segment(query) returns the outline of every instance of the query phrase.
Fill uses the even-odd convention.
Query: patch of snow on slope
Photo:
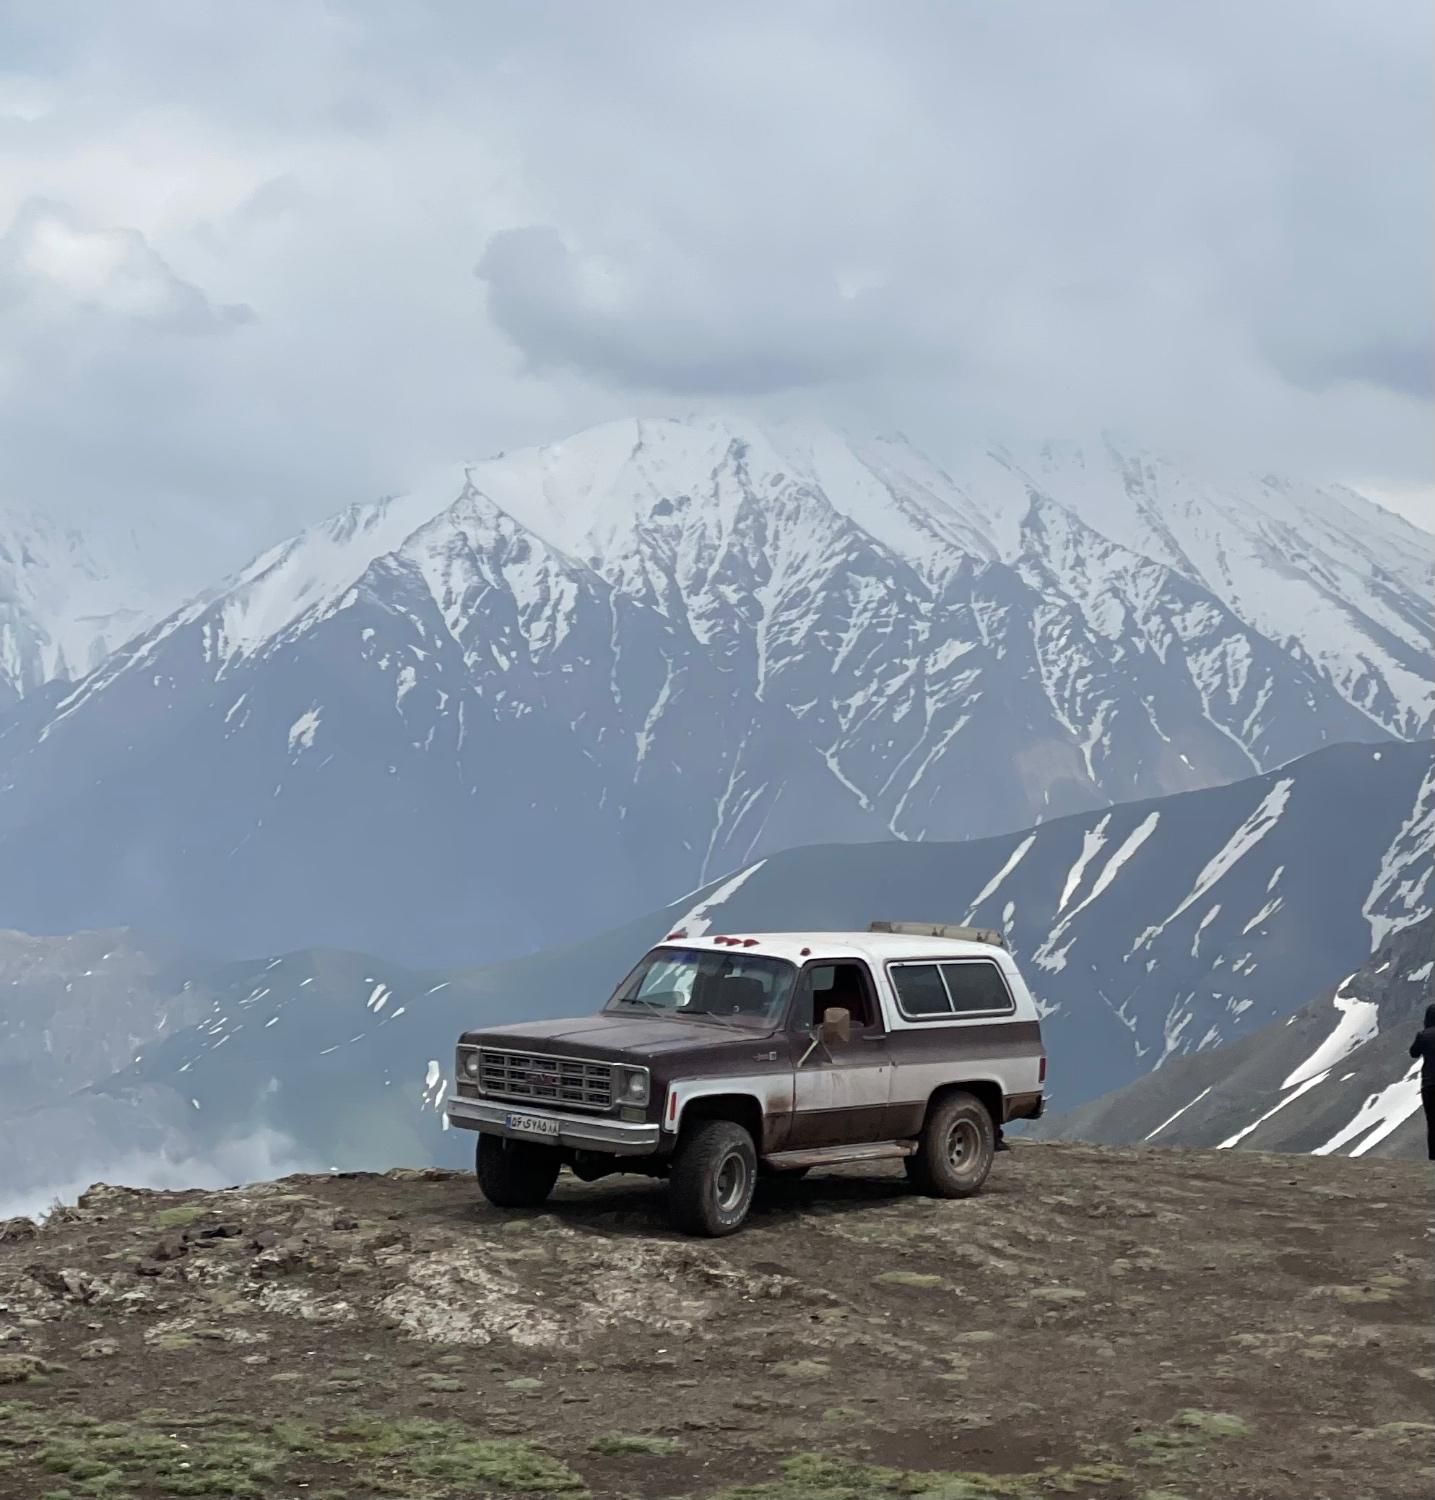
[[[1392,934],[1429,915],[1431,908],[1428,893],[1435,865],[1430,854],[1435,845],[1435,768],[1425,776],[1411,811],[1382,858],[1382,862],[1362,909],[1370,925],[1372,950],[1379,948]]]
[[[1083,835],[1082,847],[1079,855],[1068,874],[1058,906],[1058,913],[1064,911],[1079,887],[1087,867],[1092,859],[1106,844],[1106,832],[1111,820],[1111,814],[1107,813],[1094,828],[1086,831]]]
[[[1064,969],[1070,942],[1058,949],[1057,944],[1068,931],[1074,921],[1106,891],[1124,866],[1154,832],[1159,822],[1160,814],[1158,810],[1150,813],[1128,836],[1108,860],[1087,897],[1059,922],[1033,956],[1039,966],[1050,971]]]
[[[1149,943],[1200,900],[1248,853],[1275,827],[1286,807],[1294,782],[1293,778],[1283,778],[1272,787],[1260,804],[1245,820],[1223,847],[1203,868],[1190,892],[1175,910],[1157,927],[1150,929],[1139,938],[1133,952]]]
[[[983,903],[999,889],[1004,881],[1020,863],[1036,841],[1035,833],[1029,835],[1018,844],[998,871],[986,884],[971,903],[970,912],[974,914]],[[1009,919],[1004,912],[1004,919],[1009,926]]]
[[[446,1089],[446,1080],[437,1060],[429,1059],[426,1069],[422,1099],[424,1106],[436,1110],[441,1108]]]
[[[291,725],[288,736],[288,747],[291,753],[311,748],[320,722],[320,711],[318,707],[313,707],[301,715]]]
[[[710,930],[712,913],[735,894],[744,883],[765,864],[766,860],[760,860],[731,877],[691,909],[684,917],[674,924],[673,931],[682,931],[688,937],[702,936]]]
[[[1210,1094],[1214,1085],[1203,1090],[1185,1105],[1184,1105],[1145,1136],[1142,1140],[1149,1141],[1162,1132],[1188,1111],[1192,1107]]]
[[[1358,1048],[1378,1035],[1378,1004],[1344,994],[1344,990],[1354,976],[1349,976],[1338,989],[1332,1003],[1340,1015],[1336,1027],[1308,1059],[1291,1072],[1281,1085],[1282,1090],[1295,1087],[1317,1072],[1328,1072]]]
[[[1307,1079],[1283,1097],[1280,1101],[1251,1124],[1218,1144],[1218,1149],[1230,1149],[1291,1102],[1323,1081],[1328,1075],[1325,1071]]]
[[[1348,1154],[1352,1156],[1360,1156],[1391,1134],[1421,1106],[1420,1085],[1420,1064],[1417,1060],[1403,1077],[1367,1099],[1352,1120],[1327,1142],[1311,1154],[1328,1155],[1363,1136]]]

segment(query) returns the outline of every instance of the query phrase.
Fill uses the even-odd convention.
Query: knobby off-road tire
[[[688,1234],[717,1238],[732,1233],[742,1227],[751,1206],[757,1177],[756,1149],[750,1133],[738,1124],[723,1120],[697,1121],[683,1136],[678,1146],[669,1182],[669,1214],[675,1227]]]
[[[489,1203],[500,1208],[527,1208],[539,1206],[547,1200],[555,1184],[561,1165],[558,1152],[552,1148],[488,1134],[480,1134],[477,1141],[475,1170],[480,1189]]]
[[[964,1198],[979,1192],[991,1169],[995,1146],[995,1126],[987,1107],[971,1093],[959,1091],[942,1098],[930,1111],[916,1153],[904,1162],[909,1179],[917,1190],[925,1195],[946,1198]]]

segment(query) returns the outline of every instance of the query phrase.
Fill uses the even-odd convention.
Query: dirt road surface
[[[565,1178],[547,1210],[503,1215],[480,1203],[471,1178],[435,1171],[291,1179],[217,1192],[146,1192],[100,1186],[38,1228],[17,1220],[0,1228],[0,1498],[152,1500],[177,1496],[445,1500],[492,1495],[690,1496],[697,1500],[1039,1500],[1427,1500],[1435,1494],[1434,1171],[1423,1164],[1020,1143],[999,1161],[985,1193],[967,1202],[915,1198],[899,1173],[840,1171],[767,1187],[746,1232],[722,1242],[683,1240],[666,1229],[661,1185],[621,1178],[586,1187]]]

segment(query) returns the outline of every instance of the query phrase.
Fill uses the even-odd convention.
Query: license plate
[[[559,1122],[555,1119],[548,1117],[515,1113],[508,1113],[505,1117],[505,1124],[508,1129],[516,1133],[548,1137],[557,1137],[559,1133]]]

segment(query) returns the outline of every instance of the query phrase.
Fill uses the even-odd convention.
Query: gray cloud
[[[913,330],[898,327],[904,312],[870,289],[855,289],[845,296],[838,286],[807,277],[782,288],[756,280],[739,288],[709,267],[652,258],[624,263],[576,256],[551,225],[502,230],[491,238],[475,274],[486,284],[488,316],[518,347],[535,374],[559,366],[636,391],[709,396],[760,396],[789,389],[880,377],[903,335],[910,341],[905,355],[909,366],[919,357]]]
[[[0,497],[78,508],[101,489],[110,504],[171,517],[217,558],[453,459],[549,438],[636,407],[654,412],[708,402],[804,407],[855,425],[898,423],[931,448],[997,433],[1064,434],[1102,426],[1270,469],[1428,485],[1432,215],[1428,6],[1402,0],[1354,11],[1336,0],[1182,6],[1090,0],[979,8],[934,4],[548,5],[204,3],[140,0],[121,8],[36,7],[0,17],[0,134],[1,316],[20,334],[0,343]],[[115,268],[85,295],[18,271],[31,200],[59,203],[92,257]]]

